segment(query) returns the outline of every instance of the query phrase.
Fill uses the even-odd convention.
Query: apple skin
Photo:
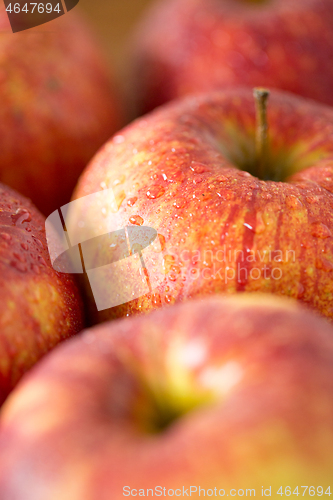
[[[260,292],[284,295],[299,299],[331,320],[333,316],[333,109],[283,92],[272,91],[269,103],[268,116],[270,141],[268,164],[283,169],[286,182],[264,181],[236,167],[255,169],[254,136],[256,123],[254,99],[249,89],[236,89],[189,97],[169,104],[138,120],[120,132],[99,151],[79,180],[73,199],[81,198],[106,188],[112,188],[119,205],[117,216],[119,228],[135,223],[154,228],[159,234],[164,261],[159,271],[161,284],[151,292],[128,303],[98,313],[92,295],[89,299],[92,319],[97,321],[149,311],[162,305],[215,293]],[[73,234],[77,236],[81,220],[97,228],[110,206],[92,208],[82,202],[82,211],[75,213],[69,224]],[[106,255],[113,255],[108,245],[101,245],[96,251],[96,259]],[[110,297],[128,280],[109,286]],[[86,294],[91,294],[89,283],[85,283]]]
[[[172,489],[199,485],[204,488],[256,488],[258,497],[262,486],[269,487],[276,493],[279,487],[309,485],[327,488],[331,485],[333,461],[333,329],[326,321],[307,311],[292,300],[244,294],[230,297],[216,296],[165,308],[154,313],[103,324],[89,330],[59,347],[28,373],[3,407],[0,424],[0,493],[4,499],[19,500],[117,500],[123,498],[123,487],[128,485],[132,488],[153,488],[158,485]]]
[[[46,220],[29,201],[8,187],[0,184],[0,406],[24,373],[46,353],[61,341],[80,331],[83,327],[83,308],[78,288],[70,275],[54,271],[49,260],[44,225]]]
[[[142,23],[135,38],[134,48],[135,77],[139,110],[144,113],[174,98],[195,92],[203,92],[237,86],[260,86],[277,88],[333,105],[333,70],[331,62],[333,58],[333,5],[331,0],[267,0],[257,4],[248,0],[162,0],[155,5]]]
[[[89,28],[74,10],[44,26],[13,34],[10,30],[8,19],[2,2],[0,9],[0,26],[2,30],[0,46],[1,69],[0,80],[0,98],[1,102],[0,117],[0,182],[10,186],[31,199],[38,208],[46,215],[69,201],[79,175],[100,146],[123,124],[118,96]]]

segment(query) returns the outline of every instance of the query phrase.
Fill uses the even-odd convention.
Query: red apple
[[[271,490],[272,498],[279,498],[278,490],[302,494],[306,484],[311,494],[332,491],[333,449],[333,329],[327,322],[301,308],[294,302],[266,296],[243,295],[226,298],[219,296],[166,308],[147,315],[100,325],[57,348],[28,374],[3,407],[0,423],[0,496],[5,500],[119,500],[131,494],[138,496],[166,496],[187,496],[199,498],[199,485],[210,496],[235,496],[240,489],[248,496],[262,497],[262,488]]]
[[[269,127],[268,140],[261,154],[255,139],[256,129],[261,130],[260,113],[255,113],[255,103],[251,91],[236,89],[183,99],[168,105],[137,121],[120,132],[100,150],[82,175],[74,195],[77,205],[65,219],[69,238],[75,244],[107,232],[110,217],[116,228],[148,226],[155,229],[160,236],[160,247],[154,252],[162,251],[164,259],[160,265],[157,252],[145,266],[151,285],[133,301],[126,300],[111,309],[101,306],[98,320],[148,311],[161,305],[219,292],[265,292],[297,298],[328,318],[333,319],[333,109],[283,92],[272,92],[267,111]],[[126,274],[119,273],[100,278],[100,295],[110,299],[110,308],[120,290],[135,289],[139,276],[133,260]],[[116,249],[110,247],[110,240],[106,238],[94,246],[82,247],[84,258],[102,273],[105,266],[115,260]],[[87,293],[91,295],[90,287],[97,283],[88,274]],[[92,296],[90,302],[94,316],[97,312]],[[99,203],[94,201],[93,193],[99,193]],[[86,235],[81,224],[90,229]],[[114,197],[119,209],[115,214]]]
[[[0,25],[1,33],[0,56],[1,63],[0,78],[0,181],[16,189],[29,198],[47,215],[68,201],[80,173],[98,148],[116,131],[120,124],[120,114],[118,98],[110,82],[109,75],[95,42],[86,24],[79,18],[74,10],[44,26],[13,34],[10,29],[3,2],[0,8]]]
[[[289,91],[333,105],[333,2],[328,0],[163,0],[154,5],[140,29],[135,41],[136,61],[136,84],[141,111],[145,112],[175,97],[194,92],[240,86],[269,86]]]
[[[29,201],[8,187],[0,184],[0,405],[25,372],[48,351],[61,341],[80,331],[83,326],[83,311],[78,289],[71,276],[53,270],[48,254],[44,227],[45,219]]]

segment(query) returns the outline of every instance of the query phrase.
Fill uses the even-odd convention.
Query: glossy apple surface
[[[98,148],[120,127],[120,111],[119,98],[112,84],[96,43],[88,27],[77,15],[75,10],[41,27],[12,34],[3,4],[0,8],[0,58],[1,62],[0,83],[0,181],[12,187],[31,199],[38,208],[46,215],[68,202],[79,175]]]
[[[141,111],[145,112],[176,97],[195,92],[239,86],[266,86],[289,91],[333,105],[333,70],[331,62],[333,58],[333,4],[330,0],[162,0],[154,5],[141,27],[135,40],[136,84]]]
[[[83,326],[83,309],[77,286],[69,275],[55,272],[51,266],[48,253],[44,227],[45,219],[29,201],[8,187],[0,184],[0,405],[24,373],[55,345],[81,330]]]
[[[306,485],[326,490],[331,486],[333,461],[333,329],[327,322],[298,306],[295,302],[254,294],[250,296],[214,297],[166,308],[148,315],[107,323],[90,330],[56,349],[28,374],[3,407],[0,423],[0,495],[15,500],[116,500],[124,498],[124,487],[143,491],[158,486],[173,489],[195,486],[207,489],[222,489],[231,497],[231,490],[255,488],[257,498],[263,486],[272,488],[272,498],[277,498],[279,486],[294,488]],[[199,498],[198,490],[190,496]]]
[[[82,175],[74,194],[75,199],[83,198],[80,208],[68,224],[74,237],[80,234],[82,223],[95,227],[97,236],[100,225],[108,218],[113,200],[104,197],[103,205],[87,205],[83,197],[108,188],[112,189],[118,204],[117,221],[118,227],[143,225],[155,228],[159,236],[164,261],[156,271],[161,283],[136,300],[98,313],[100,319],[129,315],[190,298],[221,292],[265,292],[297,298],[328,318],[333,319],[333,139],[333,109],[281,92],[272,92],[268,106],[269,140],[265,170],[260,180],[256,175],[258,168],[255,150],[256,116],[252,91],[236,89],[183,99],[168,105],[135,122],[120,132],[100,150]],[[113,249],[105,242],[96,248],[96,256],[105,262],[112,259]],[[121,287],[127,286],[128,278],[110,284],[108,293],[112,296]],[[94,315],[97,311],[91,296],[90,304]]]

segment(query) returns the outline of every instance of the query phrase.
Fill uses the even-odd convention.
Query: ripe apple
[[[135,40],[136,82],[141,111],[145,112],[173,98],[190,93],[239,86],[267,86],[289,91],[333,105],[333,68],[331,62],[333,58],[333,2],[328,0],[163,0],[155,4],[140,28]]]
[[[302,492],[302,484],[327,491],[332,485],[333,451],[333,329],[327,322],[298,306],[296,302],[276,298],[243,294],[231,297],[217,296],[164,308],[151,314],[103,324],[90,330],[59,347],[32,370],[8,399],[0,415],[0,498],[16,500],[119,500],[136,489],[136,496],[154,496],[146,490],[156,487],[189,492],[192,485],[191,497],[199,499],[199,488],[225,490],[225,496],[235,496],[231,491],[255,489],[257,498],[270,487],[274,499],[280,487]]]
[[[29,201],[8,187],[0,184],[0,405],[24,373],[48,351],[61,341],[80,331],[83,326],[83,311],[78,289],[71,276],[53,271],[48,254],[44,227],[45,219]]]
[[[116,214],[118,227],[141,225],[154,228],[159,235],[163,259],[162,265],[156,270],[160,284],[132,302],[98,312],[98,320],[149,311],[161,305],[219,292],[265,292],[297,298],[328,318],[333,319],[333,109],[283,92],[272,91],[266,117],[261,96],[266,94],[258,90],[254,99],[251,90],[235,89],[197,96],[191,96],[167,105],[135,122],[120,132],[101,149],[81,177],[72,199],[80,199],[79,208],[65,221],[71,240],[79,240],[82,223],[93,228],[89,237],[98,236],[101,226],[112,210],[113,199],[105,196],[101,205],[92,206],[89,195],[111,188],[120,208]],[[107,239],[90,249],[89,262],[95,259],[97,268],[112,259],[112,250]],[[125,280],[110,279],[106,292],[110,297],[129,284],[129,272]],[[97,312],[93,297],[89,299],[95,322]],[[86,291],[91,295],[90,284],[86,282]]]
[[[68,201],[79,176],[86,164],[101,145],[116,131],[120,124],[119,100],[110,82],[108,72],[88,28],[74,10],[42,27],[12,34],[4,5],[1,1],[0,12],[0,26],[1,30],[0,57],[1,62],[0,77],[0,181],[12,187],[31,199],[42,212],[47,215]]]

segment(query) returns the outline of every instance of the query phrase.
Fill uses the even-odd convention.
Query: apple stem
[[[253,94],[255,99],[256,109],[256,128],[255,149],[256,155],[257,173],[257,177],[263,180],[265,171],[267,157],[268,143],[268,131],[267,108],[267,103],[270,93],[268,90],[261,88],[254,88]]]

